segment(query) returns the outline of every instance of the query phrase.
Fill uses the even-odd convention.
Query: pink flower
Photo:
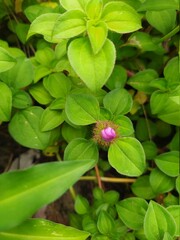
[[[116,133],[114,129],[110,127],[108,127],[102,130],[101,131],[101,136],[105,141],[109,142],[113,140],[115,137],[116,139]]]

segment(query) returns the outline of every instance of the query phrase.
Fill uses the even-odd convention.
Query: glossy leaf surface
[[[65,191],[77,181],[81,175],[91,168],[94,164],[94,160],[90,160],[86,161],[78,161],[56,162],[41,164],[32,167],[25,170],[21,170],[7,173],[1,174],[0,179],[0,188],[1,192],[0,207],[0,212],[1,216],[0,223],[0,230],[2,231],[7,230],[16,226],[20,224],[25,220],[33,215],[38,209],[47,204],[53,201],[57,198],[61,196]]]

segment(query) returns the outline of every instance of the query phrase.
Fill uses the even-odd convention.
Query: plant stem
[[[72,198],[75,202],[76,195],[75,191],[73,187],[70,187],[69,190]]]
[[[96,178],[98,182],[98,185],[100,189],[103,189],[101,179],[99,172],[98,166],[97,165],[95,166]]]
[[[179,32],[180,28],[179,26],[176,26],[173,30],[160,39],[156,41],[155,42],[155,43],[159,43],[164,41],[170,38],[175,35],[175,34]]]
[[[134,178],[116,178],[104,177],[100,177],[100,181],[102,182],[106,182],[121,183],[132,183],[136,181],[136,179]],[[97,180],[97,177],[95,176],[84,176],[79,179],[82,181],[90,181]]]

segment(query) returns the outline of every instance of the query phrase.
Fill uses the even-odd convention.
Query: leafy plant
[[[179,224],[179,200],[180,188],[179,163],[180,85],[178,39],[178,12],[179,6],[176,0],[157,1],[153,0],[84,0],[22,1],[0,0],[0,26],[4,29],[0,42],[0,119],[1,125],[7,127],[10,135],[16,142],[25,147],[41,150],[44,155],[54,156],[53,162],[38,164],[27,169],[0,174],[0,188],[1,192],[0,203],[0,236],[3,240],[10,239],[42,239],[126,239],[153,240],[177,239],[180,235]],[[76,213],[72,213],[70,219],[71,227],[40,219],[32,218],[33,214],[43,206],[52,202],[62,196],[70,188],[75,202],[74,207]],[[80,180],[93,181],[90,199],[79,194],[75,197],[71,186]],[[126,183],[119,192],[110,183]],[[109,182],[107,187],[104,182]]]

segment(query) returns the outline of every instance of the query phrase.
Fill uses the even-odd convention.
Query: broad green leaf
[[[116,207],[119,218],[121,219],[128,228],[135,230],[141,229],[143,227],[144,219],[146,213],[147,207],[148,209],[148,204],[144,199],[135,197],[131,197],[126,199],[125,199],[116,204]]]
[[[7,50],[1,47],[0,48],[0,72],[2,72],[6,71],[10,69],[15,65],[16,61],[16,59],[13,59],[15,58],[11,56]]]
[[[146,14],[146,18],[147,20],[150,24],[152,26],[158,30],[165,35],[169,33],[175,27],[176,21],[176,11],[172,9],[166,9],[168,10],[152,11],[147,11]]]
[[[44,219],[28,219],[20,225],[16,227],[9,230],[0,232],[0,238],[4,240],[19,240],[23,238],[23,240],[35,240],[33,239],[40,240],[44,239],[49,240],[70,240],[68,239],[75,240],[86,240],[89,235],[89,233],[67,226],[60,224],[55,223]]]
[[[63,137],[68,143],[74,139],[79,138],[85,138],[86,134],[87,134],[87,130],[86,126],[83,126],[79,127],[79,126],[76,128],[71,126],[65,122],[65,124],[64,122],[61,130],[61,132]]]
[[[129,136],[133,134],[134,130],[133,125],[131,121],[128,117],[120,115],[116,117],[113,121],[115,123],[118,125],[119,125],[118,131],[120,136],[122,137],[127,136]]]
[[[180,87],[179,85],[176,89],[169,91],[163,91],[159,90],[154,92],[151,96],[150,102],[151,110],[153,114],[157,114],[157,117],[166,122],[173,125],[180,126]]]
[[[180,83],[180,73],[179,69],[180,65],[179,61],[179,57],[177,57],[179,56],[175,57],[168,61],[168,62],[164,69],[164,75],[166,80],[167,80],[169,88],[170,87],[172,86],[172,87],[177,85],[177,87]],[[179,95],[178,103],[180,106],[180,93]]]
[[[97,161],[98,159],[98,150],[97,146],[92,140],[88,140],[81,138],[76,138],[78,139],[73,139],[67,146],[64,152],[64,160],[72,160],[70,159],[79,160],[84,160],[88,158],[89,159],[93,159]]]
[[[100,18],[101,16],[103,5],[103,0],[91,0],[90,2],[89,0],[86,6],[86,13],[89,19],[94,20],[96,20]]]
[[[51,110],[49,107],[44,110],[42,115],[40,119],[40,128],[42,132],[43,130],[43,132],[51,130],[57,127],[64,122],[65,118],[64,113],[62,110]]]
[[[22,90],[17,90],[14,94],[13,92],[12,106],[18,109],[23,109],[29,107],[33,105],[33,102],[30,96],[26,91]]]
[[[50,103],[53,99],[52,97],[43,85],[43,83],[41,82],[39,82],[33,85],[29,88],[29,91],[33,98],[39,103],[45,105]]]
[[[89,94],[72,94],[68,96],[67,99],[65,107],[65,111],[69,120],[74,124],[79,125],[88,125],[94,123],[99,119],[100,111],[99,104],[96,98],[93,96]]]
[[[175,221],[176,225],[176,231],[175,236],[178,236],[176,237],[180,236],[180,205],[171,205],[173,206],[169,206],[167,209],[170,214],[171,214]]]
[[[145,155],[142,147],[140,143],[137,139],[129,137],[125,137],[121,139],[119,139],[110,145],[110,147],[108,151],[108,159],[111,166],[116,169],[116,171],[124,175],[129,176],[138,176],[142,174],[144,172],[145,168]]]
[[[163,193],[169,192],[170,191],[174,189],[175,183],[174,179],[173,178],[168,176],[162,172],[157,168],[156,168],[152,170],[150,174],[150,183],[154,192],[158,194]]]
[[[163,240],[173,240],[174,239],[167,231],[164,235]]]
[[[142,142],[142,144],[146,157],[147,160],[151,160],[155,158],[157,154],[158,150],[158,149],[155,143],[151,140],[152,141],[148,141]]]
[[[10,69],[5,72],[1,73],[0,74],[0,79],[4,82],[10,87],[17,89],[20,89],[25,87],[31,84],[34,78],[34,73],[33,66],[31,62],[28,58],[23,57],[20,57],[16,58],[16,64]]]
[[[40,149],[44,149],[50,145],[52,144],[52,138],[55,133],[55,132],[50,131],[46,132],[42,132],[40,129],[40,119],[43,113],[43,109],[42,108],[37,106],[33,106],[21,111],[17,112],[13,117],[9,125],[9,131],[12,137],[19,143],[23,146],[31,148]]]
[[[70,91],[71,87],[71,82],[69,78],[62,73],[53,73],[43,79],[43,84],[47,91],[55,98],[65,98],[69,91]]]
[[[101,50],[107,38],[108,29],[107,28],[106,24],[103,22],[99,22],[96,24],[93,23],[93,21],[88,21],[87,24],[87,30],[88,36],[90,40],[91,46],[93,50],[93,53],[96,54]]]
[[[61,5],[67,10],[73,10],[75,9],[84,10],[86,5],[88,1],[89,0],[70,0],[72,1],[66,0],[59,0]]]
[[[138,11],[145,11],[149,10],[156,11],[170,9],[178,10],[179,8],[179,4],[178,0],[170,0],[172,1],[166,0],[145,0],[145,2],[144,0],[142,4],[138,9]]]
[[[140,176],[131,186],[132,192],[137,196],[141,198],[147,199],[151,199],[155,197],[156,195],[153,190],[151,185],[150,184],[149,175],[143,175],[145,176]]]
[[[0,223],[0,231],[8,230],[9,229],[15,227],[20,224],[25,220],[30,217],[40,208],[49,203],[53,201],[59,197],[80,178],[80,176],[93,167],[94,161],[89,159],[88,161],[78,161],[56,162],[41,164],[32,167],[24,170],[20,170],[12,172],[1,174],[0,179],[0,192],[1,190],[0,209],[1,216]]]
[[[103,100],[104,107],[110,111],[112,113],[117,116],[117,115],[124,114],[128,113],[131,109],[133,103],[131,95],[127,92],[127,90],[120,88],[116,89],[115,89],[106,94]]]
[[[10,88],[4,83],[0,81],[0,95],[1,93],[0,100],[0,122],[7,121],[9,121],[11,116],[12,100],[12,93]]]
[[[109,30],[114,31],[120,33],[126,33],[135,31],[141,28],[141,23],[140,18],[136,11],[130,6],[127,4],[123,2],[110,2],[105,5],[103,10],[101,19],[107,24]]]
[[[86,16],[82,11],[78,10],[70,10],[61,15],[56,22],[54,28],[52,32],[52,37],[56,39],[62,39],[71,38],[76,36],[82,33],[86,30],[86,25],[85,18]]]
[[[55,24],[60,17],[61,15],[58,13],[45,13],[47,14],[43,14],[38,17],[31,23],[30,28],[27,35],[27,38],[30,38],[32,35],[37,34],[42,34],[45,38],[51,42],[58,42],[58,40],[57,39],[53,39],[52,34],[52,33],[54,29]]]
[[[48,75],[52,72],[52,68],[51,70],[48,65],[48,67],[41,65],[39,65],[35,67],[34,70],[34,83],[36,83],[44,77]]]
[[[179,151],[171,151],[159,155],[155,158],[155,162],[159,169],[167,175],[173,177],[175,177],[179,175],[180,168],[179,161]]]
[[[104,235],[108,235],[112,234],[112,233],[114,230],[115,226],[115,222],[111,215],[106,211],[105,210],[101,210],[98,216],[97,225],[97,227],[100,233]]]
[[[105,84],[113,69],[115,60],[115,48],[113,44],[110,40],[107,39],[104,44],[104,45],[101,50],[98,54],[94,55],[89,41],[88,38],[80,38],[73,40],[70,44],[68,50],[68,56],[70,63],[72,67],[79,77],[80,77],[90,90],[95,91],[99,90]]]
[[[137,90],[144,92],[148,94],[150,94],[156,89],[150,86],[149,85],[150,82],[158,77],[158,75],[156,71],[152,69],[147,69],[142,71],[141,71],[137,73],[129,79],[127,83],[131,86]]]
[[[62,97],[58,98],[52,101],[49,107],[51,110],[60,110],[65,108],[65,104],[66,100],[65,98],[60,98]]]
[[[44,66],[48,67],[52,64],[51,63],[55,58],[55,54],[52,48],[48,47],[45,47],[45,48],[37,50],[35,54],[35,60],[40,64]]]
[[[156,240],[162,240],[165,232],[167,232],[172,236],[176,235],[175,234],[176,228],[175,222],[173,218],[170,214],[164,207],[157,203],[153,201],[150,201],[148,209],[145,216],[144,225],[144,229],[147,239]]]

